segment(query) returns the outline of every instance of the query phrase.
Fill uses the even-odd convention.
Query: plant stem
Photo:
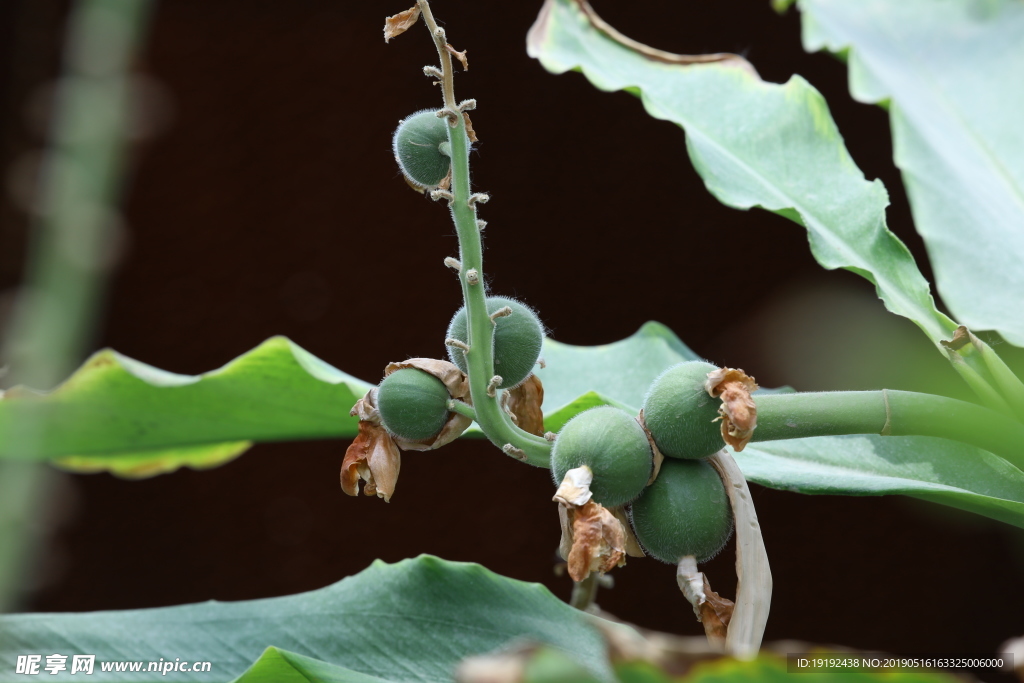
[[[467,370],[476,421],[490,441],[500,448],[510,445],[517,458],[534,465],[545,467],[549,466],[551,445],[548,441],[519,429],[500,407],[496,392],[492,395],[488,393],[488,384],[494,375],[493,360],[493,341],[494,323],[487,313],[481,241],[477,221],[476,202],[472,199],[469,170],[469,142],[464,118],[455,103],[452,73],[453,66],[444,30],[437,26],[426,0],[417,0],[422,16],[434,40],[441,63],[445,109],[448,114],[452,178],[450,208],[459,241],[461,266],[459,276],[467,312],[468,350],[466,354]],[[475,273],[472,284],[469,277],[471,271]]]
[[[913,392],[882,390],[847,392],[773,394],[757,397],[758,423],[752,441],[764,441],[832,435],[864,434],[933,436],[967,443],[999,455],[1019,468],[1024,469],[1024,425],[979,405],[945,397]]]
[[[473,407],[461,401],[452,399],[448,402],[448,408],[450,411],[455,412],[475,420],[476,418],[476,413]]]
[[[569,605],[582,611],[586,611],[590,606],[594,604],[599,585],[599,573],[593,572],[582,581],[574,583]]]

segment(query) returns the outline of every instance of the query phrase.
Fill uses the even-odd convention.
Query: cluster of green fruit
[[[648,485],[654,466],[654,454],[643,428],[626,411],[610,406],[597,407],[576,416],[566,424],[555,440],[551,466],[556,486],[568,470],[585,465],[593,471],[592,498],[605,507],[630,506],[630,516],[636,536],[649,555],[676,564],[683,556],[694,555],[700,563],[718,554],[732,533],[732,518],[726,492],[717,472],[703,459],[723,447],[721,437],[713,421],[717,415],[716,403],[702,387],[708,372],[716,368],[704,362],[685,362],[670,369],[654,382],[644,404],[646,423],[659,450],[667,457],[655,481]],[[428,439],[439,432],[450,416],[450,396],[442,381],[413,367],[392,372],[380,385],[377,398],[382,421],[389,432],[407,439]],[[496,319],[494,346],[496,367],[502,367],[504,380],[500,388],[512,388],[527,378],[539,356],[544,332],[535,314],[527,306],[506,297],[489,297],[489,313],[508,305],[514,313]],[[466,342],[466,309],[458,310],[449,327],[448,336]],[[465,359],[461,349],[451,348],[451,359],[465,371]]]
[[[592,409],[571,419],[556,438],[550,465],[557,486],[568,470],[586,465],[594,472],[591,487],[594,501],[608,508],[628,505],[635,534],[649,555],[672,564],[691,554],[701,562],[719,553],[732,533],[732,512],[720,477],[705,459],[722,448],[717,404],[704,389],[704,381],[715,366],[700,362],[686,362],[669,369],[654,382],[644,402],[645,423],[659,451],[667,457],[653,483],[654,454],[643,427],[626,411],[608,406]],[[426,439],[437,433],[448,420],[450,395],[440,380],[418,369],[401,369],[388,376],[379,387],[378,405],[384,425],[391,433],[409,439]],[[451,151],[448,120],[430,109],[413,114],[401,122],[392,140],[395,157],[410,184],[429,190],[442,184],[449,173]],[[494,370],[502,379],[499,389],[513,388],[529,377],[542,349],[543,329],[535,313],[517,301],[503,297],[491,297],[486,301],[489,315],[507,306],[513,313],[494,319]],[[466,310],[458,310],[448,329],[448,338],[468,343]],[[450,346],[450,359],[466,373],[464,350]]]
[[[586,465],[593,472],[592,499],[606,507],[629,506],[629,516],[638,541],[648,554],[664,562],[677,563],[685,556],[694,556],[699,563],[716,555],[725,545],[732,533],[732,513],[722,480],[706,458],[724,447],[720,431],[714,421],[718,416],[717,402],[703,389],[708,373],[717,368],[709,363],[690,361],[673,366],[654,381],[645,399],[643,413],[647,429],[661,454],[666,457],[654,481],[649,483],[654,467],[654,454],[646,432],[632,416],[619,408],[604,406],[581,413],[568,422],[559,433],[552,455],[552,475],[557,485],[569,470]]]

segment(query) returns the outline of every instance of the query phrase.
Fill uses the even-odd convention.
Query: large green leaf
[[[157,672],[132,675],[101,671],[101,663],[128,660],[144,662],[163,660],[210,661],[210,673],[188,674],[189,681],[229,681],[245,672],[269,645],[325,664],[319,671],[336,677],[311,680],[367,681],[367,675],[390,681],[450,681],[455,665],[466,656],[489,652],[519,637],[550,644],[574,657],[604,681],[612,678],[603,641],[582,614],[560,601],[542,586],[501,577],[477,565],[447,562],[427,555],[390,565],[378,561],[365,571],[322,589],[291,596],[229,603],[211,602],[157,609],[69,614],[0,615],[0,676],[14,671],[18,654],[96,654],[93,683],[169,680]],[[318,663],[277,652],[268,655],[247,674],[254,680],[274,680],[265,676],[268,671],[281,670],[284,681],[297,670],[315,668]],[[47,680],[78,680],[66,671]],[[366,676],[356,678],[332,667],[340,667]]]
[[[847,268],[873,281],[887,308],[918,323],[935,343],[948,337],[956,325],[936,309],[928,286],[904,244],[885,227],[887,194],[880,181],[867,182],[848,153],[820,93],[797,75],[782,85],[765,83],[738,59],[721,63],[682,65],[662,56],[647,56],[600,22],[583,0],[548,0],[528,37],[528,51],[552,72],[581,71],[597,88],[608,91],[625,90],[639,95],[649,115],[683,126],[690,158],[710,191],[723,203],[739,209],[762,207],[788,217],[806,227],[813,255],[826,269]]]
[[[902,170],[917,228],[926,242],[941,295],[957,319],[973,329],[996,329],[1013,344],[1024,345],[1024,126],[1021,117],[1024,106],[1024,4],[1017,0],[800,0],[806,49],[842,51],[848,58],[851,94],[862,102],[887,102],[891,118],[895,161]]]
[[[734,456],[747,479],[772,488],[814,494],[871,495],[902,494],[966,510],[1024,528],[1024,473],[997,456],[969,445],[931,437],[839,436],[752,443]]]
[[[119,456],[138,468],[148,461],[165,463],[169,469],[178,461],[203,466],[236,454],[250,441],[271,441],[352,436],[356,431],[356,419],[348,414],[353,404],[371,385],[338,370],[283,337],[274,337],[219,369],[197,376],[171,374],[109,350],[99,351],[57,389],[44,395],[20,389],[8,391],[0,400],[0,457],[16,456],[9,436],[20,421],[32,420],[41,426],[33,441],[32,456],[43,459],[79,456],[66,462],[70,465],[97,466],[97,456]]]

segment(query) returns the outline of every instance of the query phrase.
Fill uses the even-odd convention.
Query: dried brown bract
[[[712,397],[721,397],[722,403],[719,412],[722,421],[721,430],[724,441],[738,451],[742,451],[751,438],[756,427],[757,417],[756,405],[750,394],[758,389],[757,383],[740,369],[722,368],[708,374],[705,388]]]
[[[478,138],[473,127],[472,122],[467,112],[464,111],[462,114],[465,122],[466,131],[468,138],[471,143],[479,142]]]
[[[700,620],[710,641],[719,641],[724,643],[726,639],[728,626],[734,610],[734,602],[719,595],[711,589],[706,576],[703,577],[705,600],[700,606]]]
[[[446,44],[445,48],[447,52],[458,60],[462,66],[464,71],[468,71],[468,60],[466,56],[466,51],[457,51],[450,44]]]
[[[573,544],[567,560],[569,573],[573,580],[577,582],[583,581],[593,572],[605,573],[616,567],[625,564],[625,533],[621,523],[609,511],[599,504],[592,501],[571,512],[572,516]]]
[[[525,431],[538,436],[543,436],[545,432],[544,428],[542,407],[544,391],[541,381],[535,374],[531,374],[525,381],[518,386],[504,393],[502,399],[503,406],[511,416],[515,424]]]
[[[360,479],[365,482],[364,495],[376,495],[388,502],[394,492],[400,468],[400,455],[397,445],[381,423],[376,404],[377,387],[375,387],[357,402],[349,414],[359,417],[359,433],[345,453],[340,476],[342,489],[347,495],[358,496]]]
[[[420,9],[417,5],[407,10],[386,18],[386,22],[384,30],[384,36],[385,42],[389,42],[393,38],[403,33],[415,24],[418,20],[420,16]]]

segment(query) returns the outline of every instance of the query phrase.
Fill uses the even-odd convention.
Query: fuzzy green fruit
[[[718,474],[706,460],[665,460],[656,479],[631,506],[630,518],[638,540],[646,552],[660,561],[676,564],[685,556],[693,555],[699,563],[715,556],[725,546],[731,535],[733,526],[731,509],[724,486]]]
[[[571,419],[558,434],[551,456],[551,470],[556,486],[560,485],[567,471],[585,465],[593,471],[593,481],[590,487],[595,501],[606,507],[614,507],[626,504],[640,495],[651,475],[653,467],[653,454],[644,431],[633,417],[621,409],[609,406],[601,406],[582,413]]]
[[[500,296],[487,297],[487,313],[491,314],[507,306],[513,310],[511,315],[497,318],[494,334],[494,373],[502,377],[499,389],[512,388],[524,381],[532,372],[540,356],[544,335],[543,328],[536,314],[527,306],[511,298]],[[468,342],[466,308],[462,307],[454,314],[447,331],[447,337]],[[450,359],[463,371],[467,373],[467,365],[464,351],[456,347],[448,347]]]
[[[718,411],[721,401],[710,396],[704,388],[708,373],[717,369],[714,365],[700,361],[687,361],[671,367],[656,379],[649,390],[643,405],[645,423],[658,449],[667,457],[689,459],[705,458],[721,450],[725,444],[721,434]]]
[[[436,117],[436,110],[424,110],[415,113],[401,121],[393,136],[393,149],[394,155],[405,177],[413,184],[425,189],[436,189],[449,173],[451,159],[450,158],[449,127],[446,119]]]
[[[448,406],[450,395],[444,384],[431,374],[415,368],[402,368],[391,373],[380,384],[377,397],[377,406],[386,429],[393,434],[409,440],[419,440],[431,438],[439,432],[447,421],[449,413]]]

